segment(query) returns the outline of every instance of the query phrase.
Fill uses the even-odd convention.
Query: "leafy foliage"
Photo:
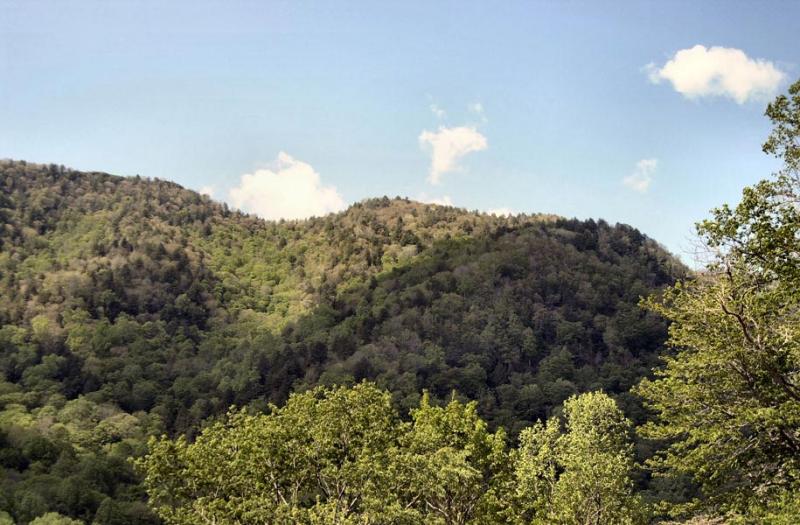
[[[138,461],[152,504],[167,524],[236,523],[412,524],[449,525],[518,523],[607,524],[638,523],[643,515],[632,493],[631,468],[632,446],[625,439],[629,424],[610,397],[596,392],[572,398],[564,406],[568,431],[560,435],[555,417],[546,426],[552,441],[538,439],[542,426],[524,431],[519,454],[510,455],[503,431],[490,433],[485,422],[477,415],[475,405],[452,400],[444,406],[434,406],[425,394],[410,423],[402,422],[392,408],[389,394],[368,383],[350,387],[320,388],[291,396],[285,408],[272,407],[268,414],[232,413],[223,421],[205,429],[192,445],[183,438],[152,440],[150,454]]]
[[[291,396],[285,408],[272,408],[270,414],[252,415],[240,411],[205,429],[191,445],[181,438],[174,442],[165,437],[150,442],[151,453],[138,464],[146,473],[145,484],[152,504],[167,523],[181,524],[210,523],[309,523],[322,522],[351,523],[353,515],[362,515],[364,522],[375,522],[371,516],[382,508],[393,508],[395,478],[386,466],[397,443],[398,420],[391,407],[389,395],[365,384],[352,389],[316,390]]]
[[[670,514],[698,523],[794,523],[800,508],[800,332],[800,171],[800,81],[767,107],[775,128],[763,150],[785,161],[780,173],[744,191],[740,205],[719,207],[697,228],[712,257],[705,272],[693,277],[654,242],[628,226],[544,216],[499,217],[387,198],[364,201],[337,215],[292,222],[263,222],[170,183],[7,161],[0,162],[0,370],[0,487],[0,522],[121,524],[268,523],[349,524],[636,524],[648,520],[643,495],[657,503],[655,520]],[[646,458],[654,478],[635,469],[634,450]],[[666,334],[672,347],[652,378]],[[631,419],[648,442],[631,443]],[[635,307],[639,297],[647,295],[647,312]]]
[[[492,522],[504,504],[503,484],[509,473],[509,460],[504,433],[501,429],[493,434],[488,431],[486,423],[477,415],[476,403],[463,404],[453,399],[444,407],[434,407],[427,393],[421,398],[420,407],[411,411],[413,423],[407,434],[400,439],[401,448],[395,461],[406,482],[403,504],[416,511],[416,522],[449,525],[472,523]]]
[[[23,524],[49,511],[94,523],[152,523],[156,518],[144,509],[144,489],[124,458],[143,454],[147,435],[186,435],[190,444],[206,423],[226,413],[231,405],[265,411],[270,403],[283,406],[291,392],[311,390],[318,385],[354,385],[367,378],[391,392],[391,405],[404,416],[420,405],[420,392],[427,389],[431,406],[450,398],[452,391],[478,402],[468,410],[487,423],[486,433],[504,425],[512,437],[534,421],[548,416],[574,393],[602,388],[616,396],[626,412],[637,421],[644,417],[638,402],[626,391],[651,369],[667,333],[663,319],[637,309],[638,299],[686,274],[684,268],[654,242],[628,226],[544,216],[497,217],[456,209],[385,198],[360,202],[341,214],[301,221],[266,222],[235,211],[170,182],[73,171],[60,166],[0,161],[0,353],[0,428],[4,433],[0,456],[4,470],[1,507]],[[465,457],[451,472],[491,495],[484,469]],[[475,503],[475,511],[494,505],[489,494]],[[419,440],[418,449],[455,446]],[[419,492],[420,501],[433,502],[437,495]],[[427,465],[430,476],[446,472]]]
[[[763,149],[785,160],[784,168],[776,176],[744,190],[742,202],[734,208],[723,206],[713,212],[713,218],[698,225],[698,230],[713,256],[708,273],[674,287],[661,298],[652,298],[646,305],[673,321],[670,330],[670,343],[678,349],[654,380],[645,380],[638,388],[659,417],[642,429],[647,437],[665,441],[669,446],[651,462],[655,469],[665,475],[689,474],[702,487],[704,498],[693,501],[688,509],[699,508],[746,522],[784,523],[797,516],[797,492],[800,488],[800,316],[800,175],[798,169],[800,126],[800,81],[789,88],[790,97],[781,96],[766,110],[776,127]]]
[[[563,404],[567,430],[562,432],[559,418],[552,418],[545,424],[540,422],[522,431],[515,471],[515,499],[517,506],[513,509],[518,523],[549,524],[625,524],[644,523],[646,515],[642,504],[634,493],[633,483],[630,476],[633,469],[633,446],[629,439],[631,426],[612,398],[601,392],[594,392],[571,398]]]

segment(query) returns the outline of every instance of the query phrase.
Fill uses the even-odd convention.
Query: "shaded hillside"
[[[142,494],[124,458],[141,452],[145,435],[162,432],[195,434],[202,421],[225,411],[229,406],[284,401],[290,391],[318,384],[351,383],[370,378],[391,391],[402,414],[417,402],[422,388],[441,400],[453,392],[479,401],[480,412],[493,425],[505,425],[513,434],[533,420],[545,417],[573,392],[601,388],[618,395],[631,416],[640,417],[626,390],[652,367],[666,334],[664,321],[637,308],[639,298],[683,275],[685,269],[656,243],[628,226],[544,216],[495,217],[468,211],[387,198],[364,201],[339,214],[304,221],[268,222],[236,212],[171,182],[72,171],[61,167],[3,161],[0,165],[0,366],[5,379],[0,385],[0,463],[7,469],[0,504],[23,522],[49,509],[89,521],[101,514],[149,517],[138,507]]]

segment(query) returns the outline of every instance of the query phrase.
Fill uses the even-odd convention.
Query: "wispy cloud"
[[[260,169],[251,174],[242,175],[238,186],[230,190],[229,194],[231,202],[234,206],[248,212],[252,212],[266,219],[298,219],[323,215],[344,209],[345,202],[334,186],[323,186],[320,176],[309,164],[295,159],[286,153],[280,152],[275,162],[268,168]]]
[[[202,195],[206,195],[209,197],[213,197],[214,193],[214,187],[210,185],[206,185],[206,186],[201,187],[198,192]]]
[[[501,208],[490,209],[485,212],[489,215],[499,216],[503,216],[508,217],[518,213],[507,207],[499,207]]]
[[[429,204],[433,204],[445,206],[454,206],[453,202],[450,196],[446,195],[438,197],[429,196],[425,193],[421,193],[417,198],[417,200],[423,203]]]
[[[431,111],[436,117],[436,118],[440,120],[446,117],[446,112],[436,104],[432,103],[429,107]]]
[[[658,165],[658,159],[651,158],[639,160],[636,164],[634,172],[622,179],[623,184],[631,189],[640,193],[644,193],[648,191],[653,179],[653,175]]]
[[[486,117],[484,108],[481,102],[475,102],[468,105],[468,111],[479,118],[482,123],[486,123],[489,121]]]
[[[420,146],[431,151],[431,164],[429,172],[428,181],[435,185],[440,184],[442,175],[446,173],[460,170],[458,163],[461,158],[470,153],[485,150],[488,146],[488,140],[473,126],[450,127],[440,126],[436,132],[425,130],[419,136]]]
[[[693,47],[677,51],[673,57],[660,67],[652,63],[644,67],[651,82],[657,84],[665,80],[670,82],[675,90],[689,99],[712,96],[722,96],[730,98],[741,104],[749,100],[759,100],[771,97],[778,89],[787,75],[771,62],[761,59],[751,59],[740,49],[720,47],[708,47],[697,45]]]

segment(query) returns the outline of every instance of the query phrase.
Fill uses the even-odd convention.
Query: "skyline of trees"
[[[697,230],[711,258],[704,272],[691,273],[653,241],[629,226],[545,216],[495,217],[388,197],[364,201],[339,214],[305,221],[270,223],[240,214],[172,183],[0,161],[0,372],[0,522],[72,524],[245,523],[635,524],[672,519],[704,522],[791,524],[800,510],[800,80],[766,108],[774,127],[763,149],[784,162],[781,171],[745,190],[740,204],[715,209]]]

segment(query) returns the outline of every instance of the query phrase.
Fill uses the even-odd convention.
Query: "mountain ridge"
[[[534,421],[545,418],[573,393],[602,389],[615,396],[630,418],[641,420],[646,414],[628,389],[657,364],[667,334],[664,320],[638,308],[639,299],[671,283],[688,271],[659,244],[629,226],[540,215],[500,217],[401,199],[377,198],[356,203],[341,213],[299,221],[265,221],[237,211],[172,182],[70,170],[59,166],[0,161],[0,295],[5,299],[0,306],[0,422],[10,475],[4,492],[46,494],[57,470],[71,487],[91,486],[95,498],[80,508],[54,496],[64,514],[89,520],[107,499],[133,513],[141,499],[136,476],[118,461],[143,453],[148,434],[192,435],[232,405],[262,410],[314,385],[353,384],[367,379],[390,391],[401,414],[418,405],[420,392],[427,390],[435,401],[457,396],[478,401],[478,410],[492,427],[504,426],[513,436]],[[115,466],[108,483],[87,480],[81,466],[88,461]],[[54,452],[41,457],[30,451],[32,441]],[[62,454],[77,458],[70,466],[58,465]],[[87,431],[99,425],[105,429],[100,438]],[[43,495],[37,513],[52,506]]]

